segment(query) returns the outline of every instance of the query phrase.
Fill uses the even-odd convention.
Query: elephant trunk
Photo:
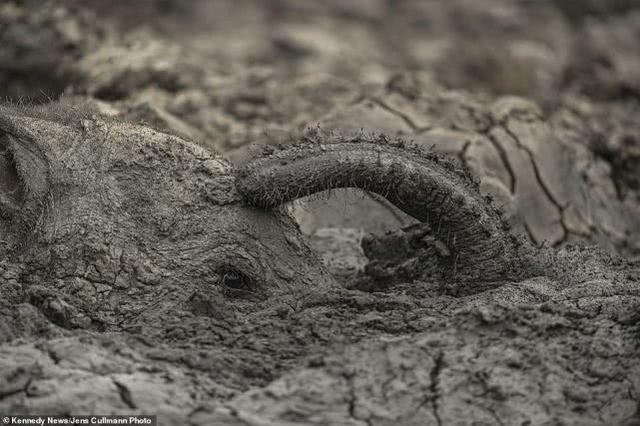
[[[236,187],[247,203],[262,208],[272,208],[295,199],[334,188],[357,188],[379,194],[387,199],[401,210],[428,225],[433,235],[447,250],[445,268],[459,278],[466,278],[482,282],[495,281],[510,276],[518,267],[518,240],[509,234],[508,227],[501,217],[500,212],[479,192],[477,183],[466,170],[438,154],[413,147],[407,147],[401,142],[393,143],[383,137],[346,140],[325,139],[291,146],[256,159],[246,164],[238,171]]]

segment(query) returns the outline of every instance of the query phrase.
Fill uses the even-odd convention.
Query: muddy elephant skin
[[[447,335],[445,330],[475,327],[489,347],[511,344],[495,336],[505,324],[487,333],[486,326],[516,319],[519,303],[543,303],[544,309],[527,314],[527,331],[518,331],[528,346],[536,342],[527,337],[565,317],[565,304],[583,296],[594,304],[581,306],[567,327],[566,338],[578,340],[591,315],[611,317],[607,307],[627,303],[629,308],[613,327],[620,332],[621,348],[630,344],[627,324],[633,324],[637,289],[629,265],[591,250],[538,249],[510,235],[497,210],[478,191],[478,185],[463,168],[441,156],[380,136],[348,139],[313,131],[301,143],[268,152],[239,168],[193,144],[165,133],[52,104],[36,108],[4,107],[0,110],[2,161],[2,253],[0,290],[2,294],[0,407],[14,413],[88,413],[98,408],[106,412],[139,412],[155,408],[165,424],[191,417],[193,424],[255,424],[251,412],[283,420],[299,395],[315,402],[329,423],[356,424],[364,414],[341,407],[322,386],[346,393],[343,378],[353,374],[370,384],[398,372],[395,358],[386,371],[358,370],[378,361],[356,354],[383,354],[371,332],[397,336],[416,375],[430,364],[426,388],[410,392],[414,399],[427,392],[431,402],[429,416],[453,416],[451,407],[459,407],[460,389],[444,386],[440,373],[452,380],[477,375],[477,365],[461,359],[462,371],[451,370],[461,347],[475,345],[459,334]],[[376,191],[422,222],[420,232],[405,231],[422,241],[409,244],[418,252],[411,265],[432,265],[410,288],[404,284],[380,294],[343,289],[325,269],[281,204],[315,192],[344,186]],[[613,380],[592,398],[622,398],[628,418],[628,382]],[[620,348],[619,364],[611,357],[601,359],[603,369],[637,368],[637,358]],[[528,361],[533,369],[525,379],[535,384],[553,364]],[[388,395],[388,418],[400,418],[398,395]],[[520,418],[509,398],[500,407],[509,418]],[[533,414],[553,403],[534,395]],[[321,355],[328,344],[337,345],[334,358]],[[309,374],[315,377],[313,387],[300,389]],[[580,383],[579,375],[569,372],[564,381]],[[425,353],[414,354],[412,338]],[[179,391],[183,397],[169,401],[166,397]],[[560,356],[575,346],[560,345]],[[282,379],[289,385],[274,394]],[[353,365],[357,373],[339,372]],[[552,406],[562,415],[563,405]],[[448,336],[432,342],[441,332]],[[268,386],[246,393],[253,386]]]

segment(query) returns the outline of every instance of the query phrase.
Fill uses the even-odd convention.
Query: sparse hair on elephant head
[[[345,139],[321,132],[309,133],[302,142],[251,161],[238,169],[219,156],[184,140],[146,127],[109,120],[64,107],[49,105],[40,108],[0,107],[0,222],[3,268],[15,270],[25,286],[6,297],[46,299],[41,290],[35,297],[31,288],[50,287],[65,296],[66,311],[53,315],[65,327],[119,327],[141,319],[140,304],[161,303],[178,305],[205,315],[237,315],[276,295],[280,299],[304,289],[337,285],[307,245],[294,220],[277,206],[300,197],[337,187],[354,187],[378,193],[409,214],[429,225],[434,237],[445,247],[433,262],[447,276],[467,277],[472,286],[497,280],[513,269],[519,255],[499,215],[478,192],[477,185],[466,171],[434,153],[424,152],[380,137]],[[77,312],[95,311],[95,318],[82,318],[72,307],[83,305]],[[233,303],[232,311],[222,308]]]

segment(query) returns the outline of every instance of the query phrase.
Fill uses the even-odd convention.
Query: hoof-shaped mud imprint
[[[159,425],[327,425],[572,424],[635,425],[640,423],[640,173],[640,60],[638,44],[640,10],[634,1],[450,1],[150,0],[146,2],[81,0],[9,0],[0,4],[0,412],[4,415],[55,415],[154,414]]]

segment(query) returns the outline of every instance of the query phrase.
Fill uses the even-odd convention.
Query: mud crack
[[[551,190],[546,183],[545,183],[533,153],[530,148],[521,143],[516,134],[509,128],[508,119],[500,123],[500,126],[511,139],[513,140],[517,147],[524,151],[529,159],[537,183],[540,187],[545,195],[549,200],[557,209],[560,215],[560,220],[559,222],[562,228],[563,234],[559,241],[558,241],[553,245],[558,246],[566,241],[570,232],[563,220],[565,211],[568,205],[562,205],[553,194]]]
[[[495,137],[495,136],[491,134],[490,129],[484,133],[484,134],[496,150],[509,176],[509,188],[511,195],[515,194],[516,185],[517,181],[516,175],[510,163],[506,152],[502,146]]]
[[[422,128],[415,123],[411,118],[405,114],[390,106],[383,101],[377,98],[372,98],[371,101],[375,104],[392,114],[398,117],[406,123],[415,133],[417,132],[429,130],[429,127]]]
[[[437,422],[438,426],[442,426],[442,422],[439,413],[439,404],[440,392],[439,394],[440,376],[441,372],[444,366],[444,362],[443,360],[444,356],[443,352],[439,352],[434,359],[434,365],[430,372],[431,383],[429,388],[430,392],[432,412]]]
[[[131,392],[127,386],[121,383],[114,379],[111,380],[117,388],[119,393],[120,398],[124,404],[128,407],[132,409],[136,409],[137,407],[133,400]]]

